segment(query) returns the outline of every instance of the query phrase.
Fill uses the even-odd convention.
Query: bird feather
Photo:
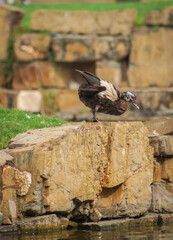
[[[106,90],[99,93],[98,95],[101,97],[111,99],[109,100],[114,101],[118,100],[119,96],[119,93],[112,84],[106,81],[102,80],[100,81],[100,85],[105,87],[106,89]]]

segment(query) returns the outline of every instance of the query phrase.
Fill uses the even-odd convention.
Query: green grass
[[[137,16],[137,25],[142,25],[144,16],[147,12],[160,10],[168,6],[173,6],[173,1],[171,0],[172,1],[156,2],[128,2],[108,3],[76,3],[56,4],[31,4],[27,5],[21,4],[14,4],[13,6],[23,9],[25,11],[25,15],[23,19],[22,24],[23,28],[28,29],[30,28],[30,16],[33,11],[42,9],[43,10],[55,10],[84,11],[98,11],[96,12],[103,11],[115,10],[132,9],[136,9],[138,13]]]
[[[20,111],[12,109],[6,109],[0,108],[0,149],[3,149],[7,144],[10,139],[14,137],[18,134],[26,131],[30,129],[35,129],[47,127],[60,126],[64,123],[66,123],[67,122],[56,118],[43,116],[38,114],[29,113],[29,112]]]

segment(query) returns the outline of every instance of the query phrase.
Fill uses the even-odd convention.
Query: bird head
[[[121,94],[121,98],[122,98],[127,102],[131,103],[133,105],[138,109],[139,109],[139,107],[136,102],[136,97],[133,93],[129,92],[124,92]]]

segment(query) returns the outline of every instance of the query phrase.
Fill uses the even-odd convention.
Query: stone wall
[[[11,84],[12,90],[6,89],[7,83],[5,76],[3,63],[0,64],[1,79],[0,82],[0,105],[4,107],[16,107],[22,110],[37,111],[45,114],[52,115],[56,114],[67,119],[76,119],[78,120],[90,118],[89,111],[78,99],[77,89],[81,81],[80,77],[74,70],[75,68],[92,72],[100,77],[109,81],[116,85],[120,91],[128,90],[134,92],[137,96],[137,100],[142,111],[137,111],[133,108],[122,116],[121,119],[143,119],[155,116],[172,116],[173,96],[173,89],[172,70],[171,63],[173,54],[172,41],[173,33],[171,15],[173,10],[171,6],[159,12],[150,13],[145,16],[146,27],[134,27],[136,19],[136,11],[132,10],[99,12],[90,12],[48,11],[42,10],[33,12],[31,19],[31,27],[34,32],[19,35],[14,38],[14,52],[13,75]],[[102,114],[98,119],[111,120],[115,120],[120,118]],[[42,96],[37,98],[36,103],[37,107],[32,107],[32,97],[28,98],[28,94],[31,96]],[[4,57],[8,55],[6,48],[1,47],[5,53]]]

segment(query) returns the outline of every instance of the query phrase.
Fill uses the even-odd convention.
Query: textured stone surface
[[[102,13],[97,12],[75,11],[61,11],[55,10],[49,11],[43,10],[39,10],[32,13],[31,18],[31,26],[33,30],[46,30],[52,32],[76,33],[89,34],[100,34],[121,35],[126,36],[130,34],[132,30],[134,24],[136,20],[136,10],[111,11],[101,12]]]
[[[120,238],[122,238],[122,232],[119,232],[119,228],[123,228],[123,232],[125,233],[123,236],[124,239],[129,237],[129,228],[132,227],[137,227],[138,225],[138,229],[143,226],[149,226],[150,231],[151,230],[153,225],[154,227],[158,222],[158,214],[146,214],[148,215],[139,218],[133,219],[134,218],[118,219],[104,220],[96,223],[90,222],[83,223],[79,225],[80,227],[81,228],[87,230],[97,230],[95,231],[103,230],[103,234],[104,232],[104,230],[109,230],[114,229],[114,235],[116,231],[116,236]],[[112,238],[112,234],[111,233],[109,237],[109,232],[112,232],[110,231],[105,231],[105,237],[108,237],[106,238],[110,239]],[[165,214],[169,222],[170,221],[171,222],[173,217],[172,214],[168,215],[169,214]],[[161,218],[162,215],[160,213],[159,217]]]
[[[126,37],[113,37],[109,36],[103,37],[90,36],[90,35],[85,36],[69,34],[70,35],[62,35],[54,37],[52,43],[52,47],[55,61],[71,62],[76,61],[92,61],[105,59],[112,60],[121,60],[127,57],[127,56],[129,52],[129,39]]]
[[[12,33],[16,30],[20,28],[20,22],[24,14],[24,12],[20,9],[1,4],[0,7],[0,36],[1,34],[0,43],[0,61],[2,61],[6,59],[8,54],[8,46],[9,40],[12,35]]]
[[[160,117],[161,118],[157,118],[157,122],[156,119],[151,120],[144,123],[147,128],[148,128],[149,134],[150,135],[159,135],[172,134],[173,132],[173,120],[172,118]]]
[[[173,137],[172,135],[168,136],[170,135],[158,135],[157,132],[155,136],[153,135],[149,137],[150,141],[150,145],[154,148],[154,155],[157,156],[167,157],[168,156],[173,156]]]
[[[14,168],[13,168],[9,166],[5,166],[3,169],[2,176],[2,200],[0,206],[1,210],[3,214],[3,224],[12,224],[16,223],[17,219],[17,206],[16,193],[14,177]]]
[[[17,91],[9,89],[1,89],[0,87],[0,106],[6,108],[11,108],[16,106],[17,92]]]
[[[173,61],[173,44],[172,46],[173,30],[170,28],[159,28],[155,30],[151,28],[143,27],[136,29],[133,36],[132,43],[132,47],[130,55],[130,62],[129,66],[128,75],[129,85],[132,87],[149,87],[153,86],[158,87],[167,87],[172,86],[173,82],[172,77],[173,73],[173,69],[170,63]]]
[[[0,63],[0,87],[5,86],[7,84],[5,71],[5,67],[3,63]]]
[[[3,215],[1,211],[0,214],[0,227],[3,221]]]
[[[39,231],[54,230],[52,229],[60,230],[62,226],[63,227],[61,222],[59,218],[55,215],[57,214],[52,214],[50,215],[40,216],[32,218],[28,218],[23,220],[19,222],[19,227],[20,231],[24,232],[31,231],[36,231],[41,232]]]
[[[13,64],[13,80],[12,85],[14,89],[22,90],[25,89],[36,89],[41,87],[58,87],[60,88],[67,87],[67,82],[63,80],[62,75],[61,77],[61,72],[59,71],[58,64],[54,64],[50,62],[46,61],[40,62],[42,61],[36,61],[27,64],[25,63],[17,63],[17,62]]]
[[[165,182],[170,183],[168,182],[173,182],[173,158],[162,158],[160,159],[156,159],[155,162],[153,177],[153,181],[156,182]]]
[[[28,171],[24,171],[20,172],[18,169],[14,169],[15,173],[14,171],[14,179],[16,187],[16,192],[18,196],[25,196],[28,192],[32,182],[31,178],[31,176],[32,178],[31,173],[27,172]]]
[[[18,110],[27,111],[36,112],[40,112],[41,110],[41,105],[42,95],[40,91],[34,90],[30,91],[26,91],[22,90],[24,91],[20,91],[17,98],[17,102],[16,106]]]
[[[152,186],[152,196],[153,194],[151,208],[150,210],[154,212],[166,212],[164,213],[171,212],[169,213],[173,212],[173,183],[153,183]]]
[[[149,209],[151,198],[150,184],[153,178],[153,158],[147,135],[147,130],[141,122],[128,123],[84,123],[68,124],[58,128],[47,128],[35,130],[31,130],[17,136],[10,141],[7,152],[14,157],[16,166],[22,171],[29,171],[32,175],[32,183],[28,192],[25,197],[18,198],[18,202],[20,211],[30,214],[42,214],[48,212],[64,212],[69,213],[72,218],[81,215],[94,219],[99,219],[101,213],[103,217],[137,216],[141,215]],[[102,207],[107,200],[107,211]],[[116,200],[112,206],[112,199],[115,195]],[[109,195],[109,200],[105,198]]]
[[[159,25],[172,27],[173,25],[173,7],[167,7],[159,11],[155,11],[147,13],[144,17],[144,24],[149,25]]]
[[[69,112],[75,114],[76,114],[84,109],[84,107],[82,103],[80,101],[78,95],[78,91],[74,89],[68,90],[70,89],[66,89],[58,90],[53,89],[51,90],[46,90],[42,91],[43,96],[42,103],[42,112],[44,112],[46,114],[51,115],[56,113],[59,111],[65,112]]]
[[[15,38],[14,47],[14,54],[18,61],[26,62],[36,60],[44,59],[48,58],[49,54],[49,52],[51,37],[44,34],[38,33],[40,34],[31,33],[33,34],[26,34],[20,35]]]
[[[1,176],[2,178],[2,190],[1,188],[2,193],[0,205],[0,209],[3,214],[3,224],[14,224],[17,222],[17,218],[20,213],[18,210],[17,196],[23,197],[28,193],[31,183],[31,174],[28,172],[24,171],[20,171],[14,167],[9,166],[5,165],[3,168]],[[9,157],[7,158],[11,160],[11,159],[10,155],[5,158]]]
[[[116,86],[118,88],[121,84],[122,79],[121,64],[117,62],[113,61],[97,61],[96,64],[96,75],[102,79],[106,80],[106,81],[110,82]]]
[[[4,151],[0,151],[0,167],[5,165],[6,164],[10,163],[14,158],[10,155],[8,154]]]

